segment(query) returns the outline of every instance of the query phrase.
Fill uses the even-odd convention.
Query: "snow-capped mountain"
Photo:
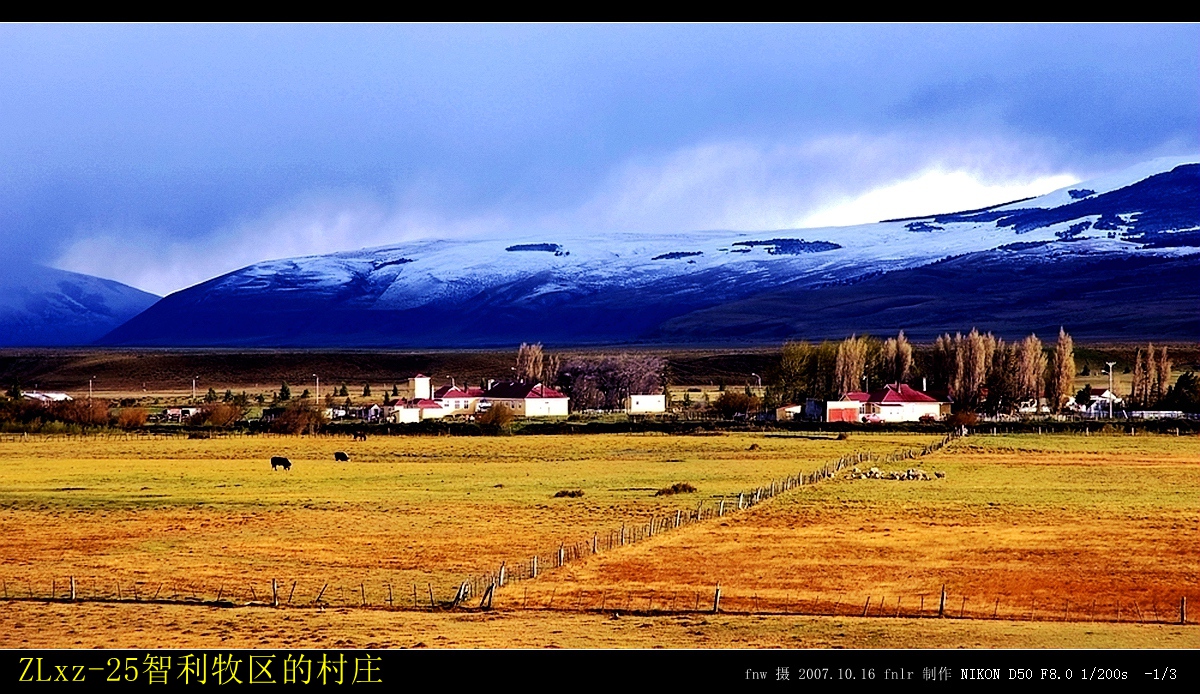
[[[539,235],[524,238],[422,241],[364,250],[258,263],[171,295],[102,339],[104,345],[180,345],[479,347],[534,340],[555,344],[755,341],[903,329],[918,335],[971,327],[1015,331],[1088,322],[1087,312],[1133,301],[1187,307],[1162,323],[1102,321],[1076,337],[1200,338],[1200,281],[1200,157],[1161,159],[1036,198],[983,209],[845,227],[748,232],[717,230],[678,234]],[[1034,286],[1042,289],[1019,301],[1008,295]],[[906,302],[909,295],[933,299]]]
[[[0,276],[0,346],[74,346],[87,345],[151,306],[159,297],[111,280],[40,266],[15,267],[9,266]]]

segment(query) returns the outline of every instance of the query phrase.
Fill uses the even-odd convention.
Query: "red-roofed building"
[[[941,419],[950,412],[950,403],[941,401],[905,384],[887,384],[881,389],[869,392],[852,392],[845,394],[841,400],[827,402],[826,421],[863,421],[896,422],[919,421],[923,418]]]
[[[435,390],[431,397],[445,410],[446,415],[470,415],[475,413],[479,402],[484,396],[484,389],[476,387],[461,387],[454,385],[445,385]]]
[[[477,411],[482,411],[496,403],[504,403],[516,416],[531,417],[561,416],[566,417],[569,413],[569,398],[560,392],[537,382],[518,382],[496,383],[484,393],[477,406]]]

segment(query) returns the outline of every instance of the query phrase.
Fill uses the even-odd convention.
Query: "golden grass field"
[[[0,617],[0,646],[319,646],[828,647],[985,647],[1144,646],[1200,647],[1200,627],[1131,623],[1133,602],[1145,621],[1170,621],[1181,594],[1199,604],[1200,438],[1162,436],[973,436],[909,465],[947,472],[946,479],[908,482],[836,479],[789,492],[749,510],[675,530],[500,589],[491,614],[379,610],[390,583],[398,606],[432,587],[441,601],[467,576],[617,527],[806,471],[850,451],[923,447],[937,437],[908,434],[856,434],[843,442],[826,436],[740,433],[717,436],[612,435],[481,437],[377,437],[365,442],[316,437],[234,437],[208,440],[36,438],[0,441],[0,528],[4,542],[4,590],[14,597],[62,595],[67,576],[76,576],[80,597],[122,594],[213,597],[262,601],[273,577],[304,606],[328,582],[325,602],[357,606],[363,589],[372,608],[220,608],[181,604],[8,602]],[[892,617],[897,604],[906,616],[925,593],[927,614],[943,582],[951,593],[947,613],[956,617],[965,595],[967,616],[990,617],[999,598],[999,620],[944,620]],[[870,594],[888,618],[782,614],[858,603]],[[726,610],[780,614],[640,614],[640,609],[693,609],[696,595],[708,606],[718,581]],[[1091,602],[1126,605],[1121,623],[1092,622],[1080,611]],[[682,480],[697,486],[698,493],[656,498],[653,491]],[[291,457],[292,472],[270,470],[270,455]],[[583,489],[582,498],[551,498],[560,489]],[[336,449],[351,454],[352,463],[334,463]]]

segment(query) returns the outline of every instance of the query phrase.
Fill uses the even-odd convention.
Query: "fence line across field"
[[[183,605],[235,608],[365,609],[401,611],[494,610],[512,611],[529,610],[575,613],[625,613],[652,616],[703,614],[861,618],[950,619],[1080,623],[1121,623],[1194,625],[1188,614],[1188,603],[1196,601],[1197,595],[1107,596],[1098,599],[1094,594],[1040,596],[960,594],[942,586],[919,592],[865,595],[852,593],[770,595],[725,587],[633,590],[604,588],[564,590],[559,585],[530,594],[528,589],[500,594],[490,587],[478,604],[467,600],[462,586],[385,582],[332,583],[313,579],[207,583],[175,579],[127,581],[70,576],[43,585],[16,578],[0,579],[1,596],[6,601],[79,604],[100,603]]]
[[[868,451],[860,451],[844,455],[812,471],[800,472],[736,494],[701,501],[694,509],[678,509],[664,516],[624,523],[620,526],[570,543],[563,542],[549,552],[541,553],[511,565],[504,561],[495,571],[469,577],[460,584],[461,600],[481,595],[485,605],[492,600],[491,594],[511,583],[538,578],[544,572],[590,556],[649,539],[664,532],[749,509],[780,494],[800,487],[809,486],[833,477],[846,468],[859,465],[886,465],[915,460],[938,451],[966,433],[956,429],[938,440],[917,449],[907,448],[881,455]]]

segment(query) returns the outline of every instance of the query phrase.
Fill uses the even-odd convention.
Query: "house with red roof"
[[[569,416],[569,398],[555,389],[545,386],[539,382],[511,381],[492,385],[483,395],[476,407],[478,411],[483,411],[497,403],[505,404],[516,416],[529,417]]]
[[[827,402],[826,421],[833,422],[841,421],[848,422],[870,421],[879,422],[907,422],[920,421],[924,418],[941,419],[950,413],[950,403],[941,401],[906,384],[887,384],[883,388],[869,392],[852,392],[845,394],[841,400]]]
[[[432,399],[437,402],[447,415],[471,415],[475,413],[479,402],[484,396],[484,389],[477,387],[461,387],[453,384],[442,386],[433,392]]]

